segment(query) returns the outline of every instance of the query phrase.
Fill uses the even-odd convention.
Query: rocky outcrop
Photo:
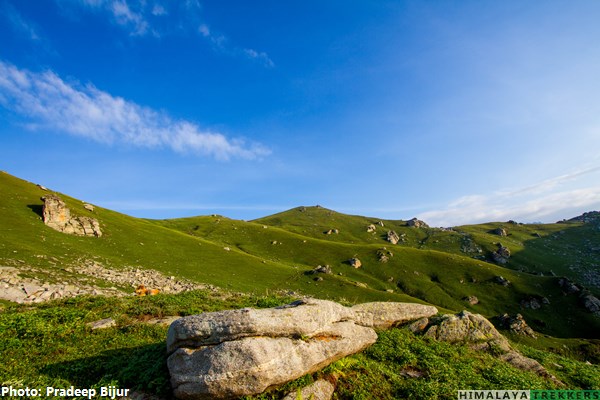
[[[561,287],[566,294],[572,294],[580,292],[581,289],[571,281],[566,278],[560,278],[558,281],[559,286]]]
[[[506,237],[508,234],[505,228],[499,227],[491,231],[491,233],[499,236]]]
[[[494,252],[492,253],[492,257],[494,261],[495,262],[502,265],[506,264],[509,260],[511,253],[508,247],[506,247],[499,243],[498,245],[498,249]]]
[[[362,267],[362,263],[359,258],[354,257],[349,260],[348,261],[348,262],[352,267],[357,269]]]
[[[506,287],[510,285],[511,283],[510,281],[502,276],[496,276],[491,280],[495,283]]]
[[[43,271],[31,268],[21,266],[20,268],[8,267],[0,267],[0,299],[11,301],[17,303],[38,303],[63,298],[73,297],[83,295],[94,295],[123,296],[123,292],[114,287],[110,288],[103,288],[87,283],[73,282],[50,283],[46,281],[26,276],[29,275],[42,275]]]
[[[397,244],[400,240],[400,238],[398,234],[395,231],[391,230],[387,232],[386,239],[389,242],[393,244]]]
[[[48,271],[21,265],[17,268],[6,266],[0,266],[0,299],[7,300],[18,303],[38,303],[51,300],[86,295],[123,296],[129,294],[134,294],[134,289],[141,284],[154,288],[158,288],[162,293],[176,293],[198,289],[208,289],[214,291],[218,290],[210,285],[200,284],[170,276],[166,276],[157,271],[129,267],[120,269],[110,269],[90,260],[82,260],[76,266],[66,267],[63,271],[71,275],[63,277],[61,282],[53,283],[48,282],[53,280]],[[106,282],[122,287],[127,286],[129,290],[123,291],[114,286],[107,287]],[[105,281],[100,286],[97,281]]]
[[[479,304],[479,299],[475,296],[467,296],[462,299],[467,302],[471,305],[475,305]]]
[[[382,263],[386,263],[388,262],[390,257],[393,257],[393,253],[390,251],[388,251],[384,246],[384,248],[377,250],[377,257],[379,262]]]
[[[171,324],[167,338],[168,364],[175,396],[182,399],[225,399],[260,393],[267,389],[316,371],[343,357],[360,351],[375,342],[377,336],[373,327],[385,327],[436,314],[436,307],[399,303],[370,303],[349,308],[330,301],[307,299],[284,306],[270,309],[246,309],[215,312],[181,318]]]
[[[43,210],[43,220],[46,225],[58,231],[69,234],[84,236],[100,237],[102,234],[98,221],[94,218],[83,216],[72,217],[69,209],[61,198],[53,194],[40,198],[44,201]]]
[[[580,295],[580,300],[584,308],[588,311],[595,314],[600,316],[600,300],[590,293],[589,292],[585,292]]]
[[[411,227],[420,228],[428,228],[429,226],[423,221],[416,218],[412,218],[411,220],[407,221],[407,226]]]
[[[367,226],[367,231],[368,233],[372,233],[376,232],[376,226],[373,224],[371,224]]]
[[[475,349],[489,351],[497,355],[500,359],[509,363],[515,367],[523,370],[530,371],[549,379],[559,385],[564,385],[559,380],[552,375],[537,361],[524,356],[512,348],[506,338],[498,332],[490,321],[478,314],[472,314],[467,311],[463,311],[455,315],[444,315],[430,321],[428,326],[425,330],[425,335],[434,339],[453,343],[460,342],[470,342]]]
[[[506,313],[505,314],[498,316],[498,321],[501,327],[519,335],[532,337],[533,338],[537,338],[537,336],[533,330],[529,326],[521,314],[510,315]]]
[[[332,274],[332,270],[330,266],[328,265],[323,265],[325,266],[319,265],[317,267],[312,270],[309,271],[308,274],[315,274],[319,273],[326,274]]]

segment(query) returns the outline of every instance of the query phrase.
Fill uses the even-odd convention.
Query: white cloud
[[[267,67],[272,68],[270,67],[274,67],[274,63],[265,52],[257,52],[256,50],[250,49],[243,49],[244,54],[248,57],[248,58],[257,60],[261,62]]]
[[[155,148],[166,147],[180,153],[190,153],[211,156],[224,161],[234,157],[253,159],[268,155],[270,151],[260,144],[248,144],[238,139],[230,139],[219,133],[203,130],[194,123],[183,120],[176,120],[165,114],[102,91],[91,85],[68,84],[53,72],[34,73],[0,61],[0,105],[17,113],[28,120],[28,126],[35,130],[41,128],[55,130],[105,143],[122,143],[140,147]]]
[[[155,4],[152,9],[152,15],[157,16],[163,16],[168,14],[167,10],[161,5],[159,4]]]
[[[499,191],[490,195],[473,195],[461,197],[450,204],[444,209],[420,213],[418,217],[436,226],[448,226],[495,221],[517,220],[527,222],[541,221],[546,222],[572,217],[584,211],[600,208],[600,186],[583,183],[572,189],[561,188],[561,185],[574,182],[578,178],[600,171],[600,167],[593,167],[558,176],[523,188]]]
[[[148,32],[148,23],[141,13],[132,11],[125,0],[120,0],[118,1],[112,1],[109,6],[109,10],[113,15],[116,22],[120,25],[125,26],[129,26],[133,29],[131,33],[133,35],[137,35],[142,36]]]

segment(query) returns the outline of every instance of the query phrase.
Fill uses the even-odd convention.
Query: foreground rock
[[[368,303],[349,308],[330,301],[307,299],[284,306],[270,309],[246,309],[215,312],[181,318],[171,324],[167,338],[168,364],[175,396],[182,399],[225,399],[261,393],[267,389],[316,371],[343,357],[361,351],[376,341],[377,336],[373,327],[387,327],[436,314],[436,307],[399,303]]]
[[[51,194],[41,198],[44,202],[43,209],[43,220],[46,225],[60,232],[82,236],[100,237],[102,234],[98,221],[92,218],[83,216],[72,217],[69,209],[64,202],[64,201],[54,194]],[[86,209],[93,211],[92,205],[86,205]]]
[[[302,390],[292,392],[285,396],[282,400],[296,400],[299,398],[303,400],[329,400],[332,396],[335,389],[335,386],[331,383],[325,380],[319,380],[315,382],[301,389]]]

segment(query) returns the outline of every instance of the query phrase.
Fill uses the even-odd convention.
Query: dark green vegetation
[[[166,328],[139,323],[148,316],[181,315],[219,309],[280,304],[290,299],[272,295],[290,292],[331,299],[349,304],[370,301],[408,301],[434,304],[443,312],[456,312],[464,309],[490,317],[504,313],[521,313],[535,330],[542,333],[538,339],[511,337],[526,355],[543,361],[544,366],[573,388],[600,388],[598,367],[586,365],[579,361],[600,361],[599,339],[600,318],[584,310],[577,295],[565,295],[557,280],[564,275],[599,295],[598,287],[592,285],[600,274],[600,222],[527,225],[503,222],[458,227],[447,229],[407,227],[405,221],[392,221],[366,217],[345,215],[320,207],[302,207],[250,222],[212,216],[157,221],[138,219],[98,207],[92,212],[85,210],[81,201],[59,194],[74,214],[98,218],[104,235],[100,238],[69,236],[46,227],[41,220],[42,197],[49,192],[29,183],[0,172],[0,265],[36,267],[47,282],[77,279],[63,269],[91,260],[115,269],[131,266],[155,270],[224,288],[221,296],[200,292],[140,299],[81,298],[28,307],[0,303],[0,377],[3,384],[43,385],[89,387],[113,384],[122,387],[136,387],[156,394],[168,391],[164,349]],[[382,334],[379,343],[363,354],[344,359],[322,373],[339,376],[339,398],[428,398],[454,398],[457,388],[528,388],[551,387],[549,381],[518,371],[488,355],[473,352],[465,346],[451,346],[416,337],[399,329]],[[118,320],[118,328],[92,332],[84,323],[111,316]],[[511,258],[505,266],[491,262],[499,242],[511,250]],[[520,302],[533,298],[550,300],[539,309],[524,308]],[[306,274],[318,265],[329,265],[334,274]],[[396,246],[384,240],[389,229],[403,238]],[[363,267],[355,270],[347,261],[354,256],[360,259]],[[501,226],[509,233],[504,238],[491,232]],[[476,295],[480,304],[471,305],[463,298]],[[499,275],[512,282],[506,287],[496,282]],[[366,232],[369,224],[376,224],[375,232]],[[382,253],[389,258],[384,264],[378,260]],[[248,295],[223,294],[230,290]]]

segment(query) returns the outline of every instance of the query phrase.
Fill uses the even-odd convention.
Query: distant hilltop
[[[558,221],[558,223],[571,222],[592,223],[596,222],[600,222],[600,211],[589,211],[591,212],[586,212],[576,217],[566,220]]]

